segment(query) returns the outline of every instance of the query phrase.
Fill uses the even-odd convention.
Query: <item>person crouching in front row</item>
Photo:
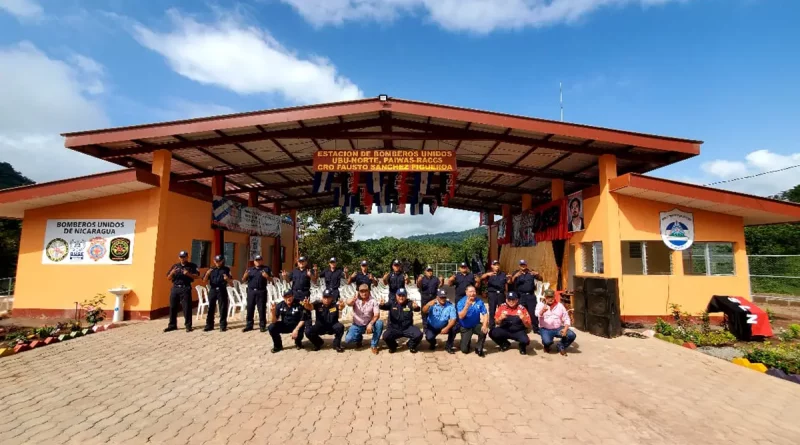
[[[370,298],[370,286],[367,284],[360,284],[358,288],[358,294],[347,301],[347,305],[353,307],[353,315],[352,324],[348,330],[345,339],[345,344],[355,343],[361,348],[364,334],[372,334],[371,345],[371,349],[372,353],[377,355],[380,338],[384,327],[383,322],[380,318],[379,304],[377,300]]]
[[[514,291],[510,291],[506,297],[506,303],[500,306],[497,310],[495,317],[496,326],[490,330],[489,336],[499,347],[501,351],[507,351],[510,347],[510,340],[518,341],[520,354],[527,355],[527,347],[530,342],[527,331],[531,329],[532,323],[530,315],[526,309],[519,304],[519,295]]]
[[[335,296],[331,289],[324,289],[321,302],[310,303],[308,299],[303,301],[303,307],[309,312],[313,311],[315,315],[315,320],[312,325],[309,319],[305,331],[306,336],[310,341],[314,347],[314,351],[319,351],[324,343],[319,335],[334,335],[333,344],[333,349],[340,353],[345,352],[341,346],[341,340],[344,333],[344,326],[339,321],[339,315],[345,304],[343,300],[337,304],[334,300]]]
[[[281,334],[291,333],[297,349],[302,349],[302,342],[304,333],[303,328],[306,322],[305,317],[305,311],[302,304],[294,298],[294,294],[290,289],[283,293],[283,301],[275,305],[274,302],[271,306],[271,318],[272,322],[267,328],[274,345],[271,351],[273,353],[280,352],[283,348]]]
[[[397,339],[403,337],[408,338],[408,348],[411,353],[417,353],[419,344],[424,336],[418,327],[414,326],[413,313],[420,311],[420,307],[416,304],[408,300],[407,293],[405,288],[399,288],[396,292],[394,301],[385,302],[380,305],[378,309],[389,311],[388,322],[388,326],[384,333],[383,338],[388,348],[390,353],[394,353],[398,346]]]
[[[545,290],[545,301],[538,303],[535,311],[539,321],[539,328],[545,353],[549,353],[555,337],[562,339],[557,346],[558,351],[562,356],[566,356],[566,349],[573,343],[576,338],[575,332],[570,329],[570,318],[566,309],[561,303],[555,301],[555,292],[551,289]]]

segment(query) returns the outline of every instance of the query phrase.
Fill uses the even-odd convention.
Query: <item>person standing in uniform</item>
[[[516,340],[519,344],[519,352],[523,355],[527,355],[527,346],[531,343],[527,333],[531,326],[531,317],[527,310],[519,304],[519,297],[515,291],[509,291],[506,297],[506,303],[499,307],[496,314],[496,326],[489,331],[489,337],[497,344],[501,351],[505,351],[510,348],[510,344],[509,340]]]
[[[433,275],[433,270],[431,266],[427,266],[423,275],[420,276],[417,280],[417,286],[420,292],[421,298],[421,306],[424,307],[431,301],[436,299],[439,289],[440,283],[439,278]],[[427,318],[422,316],[423,332],[425,331],[427,324]]]
[[[497,307],[505,302],[505,296],[507,292],[508,280],[506,273],[500,270],[500,264],[498,260],[493,260],[491,266],[491,270],[484,274],[480,279],[486,281],[489,307],[488,313],[490,328],[495,326],[494,318]]]
[[[299,302],[310,297],[310,288],[312,282],[316,283],[317,277],[317,268],[315,264],[313,270],[307,268],[307,258],[302,256],[298,259],[297,268],[292,271],[290,275],[283,274],[283,279],[288,281],[291,285],[291,289],[294,294],[294,298]]]
[[[453,345],[456,334],[455,326],[457,322],[457,316],[454,304],[447,300],[447,295],[444,290],[440,290],[437,299],[429,302],[422,308],[422,316],[427,318],[427,322],[424,334],[430,350],[435,350],[436,344],[436,336],[440,334],[447,335],[445,350],[451,354],[455,353]]]
[[[325,270],[322,274],[324,280],[325,288],[330,290],[335,302],[338,302],[340,297],[340,287],[342,278],[346,275],[346,270],[344,270],[337,268],[337,259],[333,256],[329,261],[329,268]]]
[[[170,299],[169,320],[168,325],[164,332],[168,332],[177,330],[177,317],[179,308],[182,308],[184,315],[184,324],[186,332],[192,332],[192,301],[191,284],[195,278],[199,278],[199,272],[196,264],[188,261],[188,253],[182,250],[179,254],[179,262],[173,265],[167,274],[167,278],[173,282],[173,286],[170,293]]]
[[[534,314],[535,309],[538,302],[534,293],[536,280],[541,278],[536,271],[531,271],[528,267],[526,260],[522,259],[519,262],[519,270],[513,274],[509,279],[509,283],[513,285],[514,289],[519,297],[519,303],[526,309],[529,314]],[[538,320],[534,317],[532,321],[532,328],[535,333],[538,333]]]
[[[570,329],[571,321],[568,312],[561,302],[555,302],[555,293],[552,289],[548,289],[544,292],[545,302],[539,302],[536,308],[536,314],[539,319],[540,333],[545,353],[549,353],[555,338],[560,338],[561,340],[557,346],[559,353],[563,356],[567,356],[566,349],[576,340],[576,333]]]
[[[460,264],[460,271],[452,276],[448,280],[448,285],[451,286],[455,285],[455,301],[458,301],[465,295],[467,286],[472,285],[477,287],[480,284],[479,277],[477,277],[470,271],[469,266],[465,261]]]
[[[227,318],[229,307],[229,297],[227,288],[231,279],[231,275],[230,268],[225,265],[225,258],[221,254],[214,257],[214,267],[209,269],[204,276],[203,280],[209,284],[209,306],[204,331],[206,332],[214,330],[214,320],[217,304],[219,304],[220,320],[220,331],[224,333],[227,329]]]
[[[306,312],[300,302],[294,298],[294,293],[290,290],[284,291],[283,301],[277,304],[273,303],[271,306],[271,323],[268,328],[269,333],[273,341],[272,353],[280,352],[283,348],[281,334],[290,333],[297,349],[302,349],[302,343],[304,332],[303,328],[306,322]]]
[[[461,336],[460,347],[461,353],[468,354],[470,350],[471,339],[473,334],[478,336],[475,353],[481,357],[485,357],[484,344],[489,328],[488,314],[485,306],[482,300],[477,297],[477,292],[474,286],[469,285],[466,290],[466,295],[460,300],[456,306],[456,311],[458,315],[458,326]]]
[[[414,325],[413,316],[413,312],[420,312],[420,307],[416,304],[408,300],[405,288],[399,288],[396,293],[394,301],[385,302],[380,305],[378,309],[389,311],[389,320],[388,327],[384,333],[383,338],[388,348],[390,353],[394,353],[398,346],[397,339],[403,337],[408,338],[408,345],[410,353],[417,353],[418,346],[422,339],[423,333]]]
[[[247,296],[246,319],[246,324],[243,332],[253,331],[254,315],[256,309],[258,310],[260,331],[265,333],[267,329],[266,316],[267,286],[271,273],[271,269],[263,264],[263,256],[257,255],[254,259],[254,266],[246,270],[242,277],[242,281],[247,283]]]
[[[358,348],[362,347],[363,334],[372,334],[371,346],[371,350],[373,354],[377,355],[379,342],[384,327],[383,322],[380,318],[380,313],[378,301],[370,298],[370,286],[367,284],[361,284],[358,289],[358,294],[347,301],[347,305],[353,307],[353,312],[352,323],[346,334],[345,340],[345,344],[356,342]]]
[[[305,330],[306,337],[309,339],[313,346],[314,351],[319,351],[324,343],[320,335],[334,335],[333,344],[333,348],[339,353],[345,352],[341,345],[341,340],[344,333],[344,328],[343,324],[339,322],[339,314],[346,304],[343,300],[337,303],[334,298],[331,289],[324,289],[322,296],[322,300],[317,302],[312,303],[307,299],[303,301],[304,308],[309,312],[313,311],[315,315],[315,320],[313,324],[309,321],[306,325]]]
[[[388,294],[388,298],[390,303],[395,301],[395,296],[399,289],[405,289],[407,277],[402,269],[402,263],[396,259],[392,262],[392,273],[386,273],[383,278],[383,283],[389,287]]]
[[[356,283],[356,287],[360,289],[361,285],[365,284],[371,288],[371,286],[376,285],[378,281],[368,269],[368,263],[366,260],[362,260],[360,264],[360,271],[354,272],[348,279],[348,284]]]

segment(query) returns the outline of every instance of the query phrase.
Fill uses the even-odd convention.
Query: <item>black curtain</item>
[[[564,254],[565,250],[566,240],[553,240],[552,244],[555,260],[558,270],[558,274],[556,290],[562,290],[562,267]]]

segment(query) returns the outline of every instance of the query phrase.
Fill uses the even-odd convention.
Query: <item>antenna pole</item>
[[[562,123],[564,120],[563,98],[563,87],[561,82],[559,82],[560,98],[560,119]]]

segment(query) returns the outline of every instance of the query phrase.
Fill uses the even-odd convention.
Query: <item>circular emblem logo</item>
[[[45,251],[47,258],[51,261],[55,262],[59,262],[65,259],[68,253],[68,245],[67,241],[61,238],[55,238],[48,242]]]
[[[109,248],[109,259],[113,261],[124,261],[130,258],[130,240],[126,238],[115,238],[110,241]]]
[[[89,246],[87,252],[90,258],[95,261],[99,260],[105,256],[107,250],[105,246],[105,239],[101,237],[96,237],[89,240]]]

